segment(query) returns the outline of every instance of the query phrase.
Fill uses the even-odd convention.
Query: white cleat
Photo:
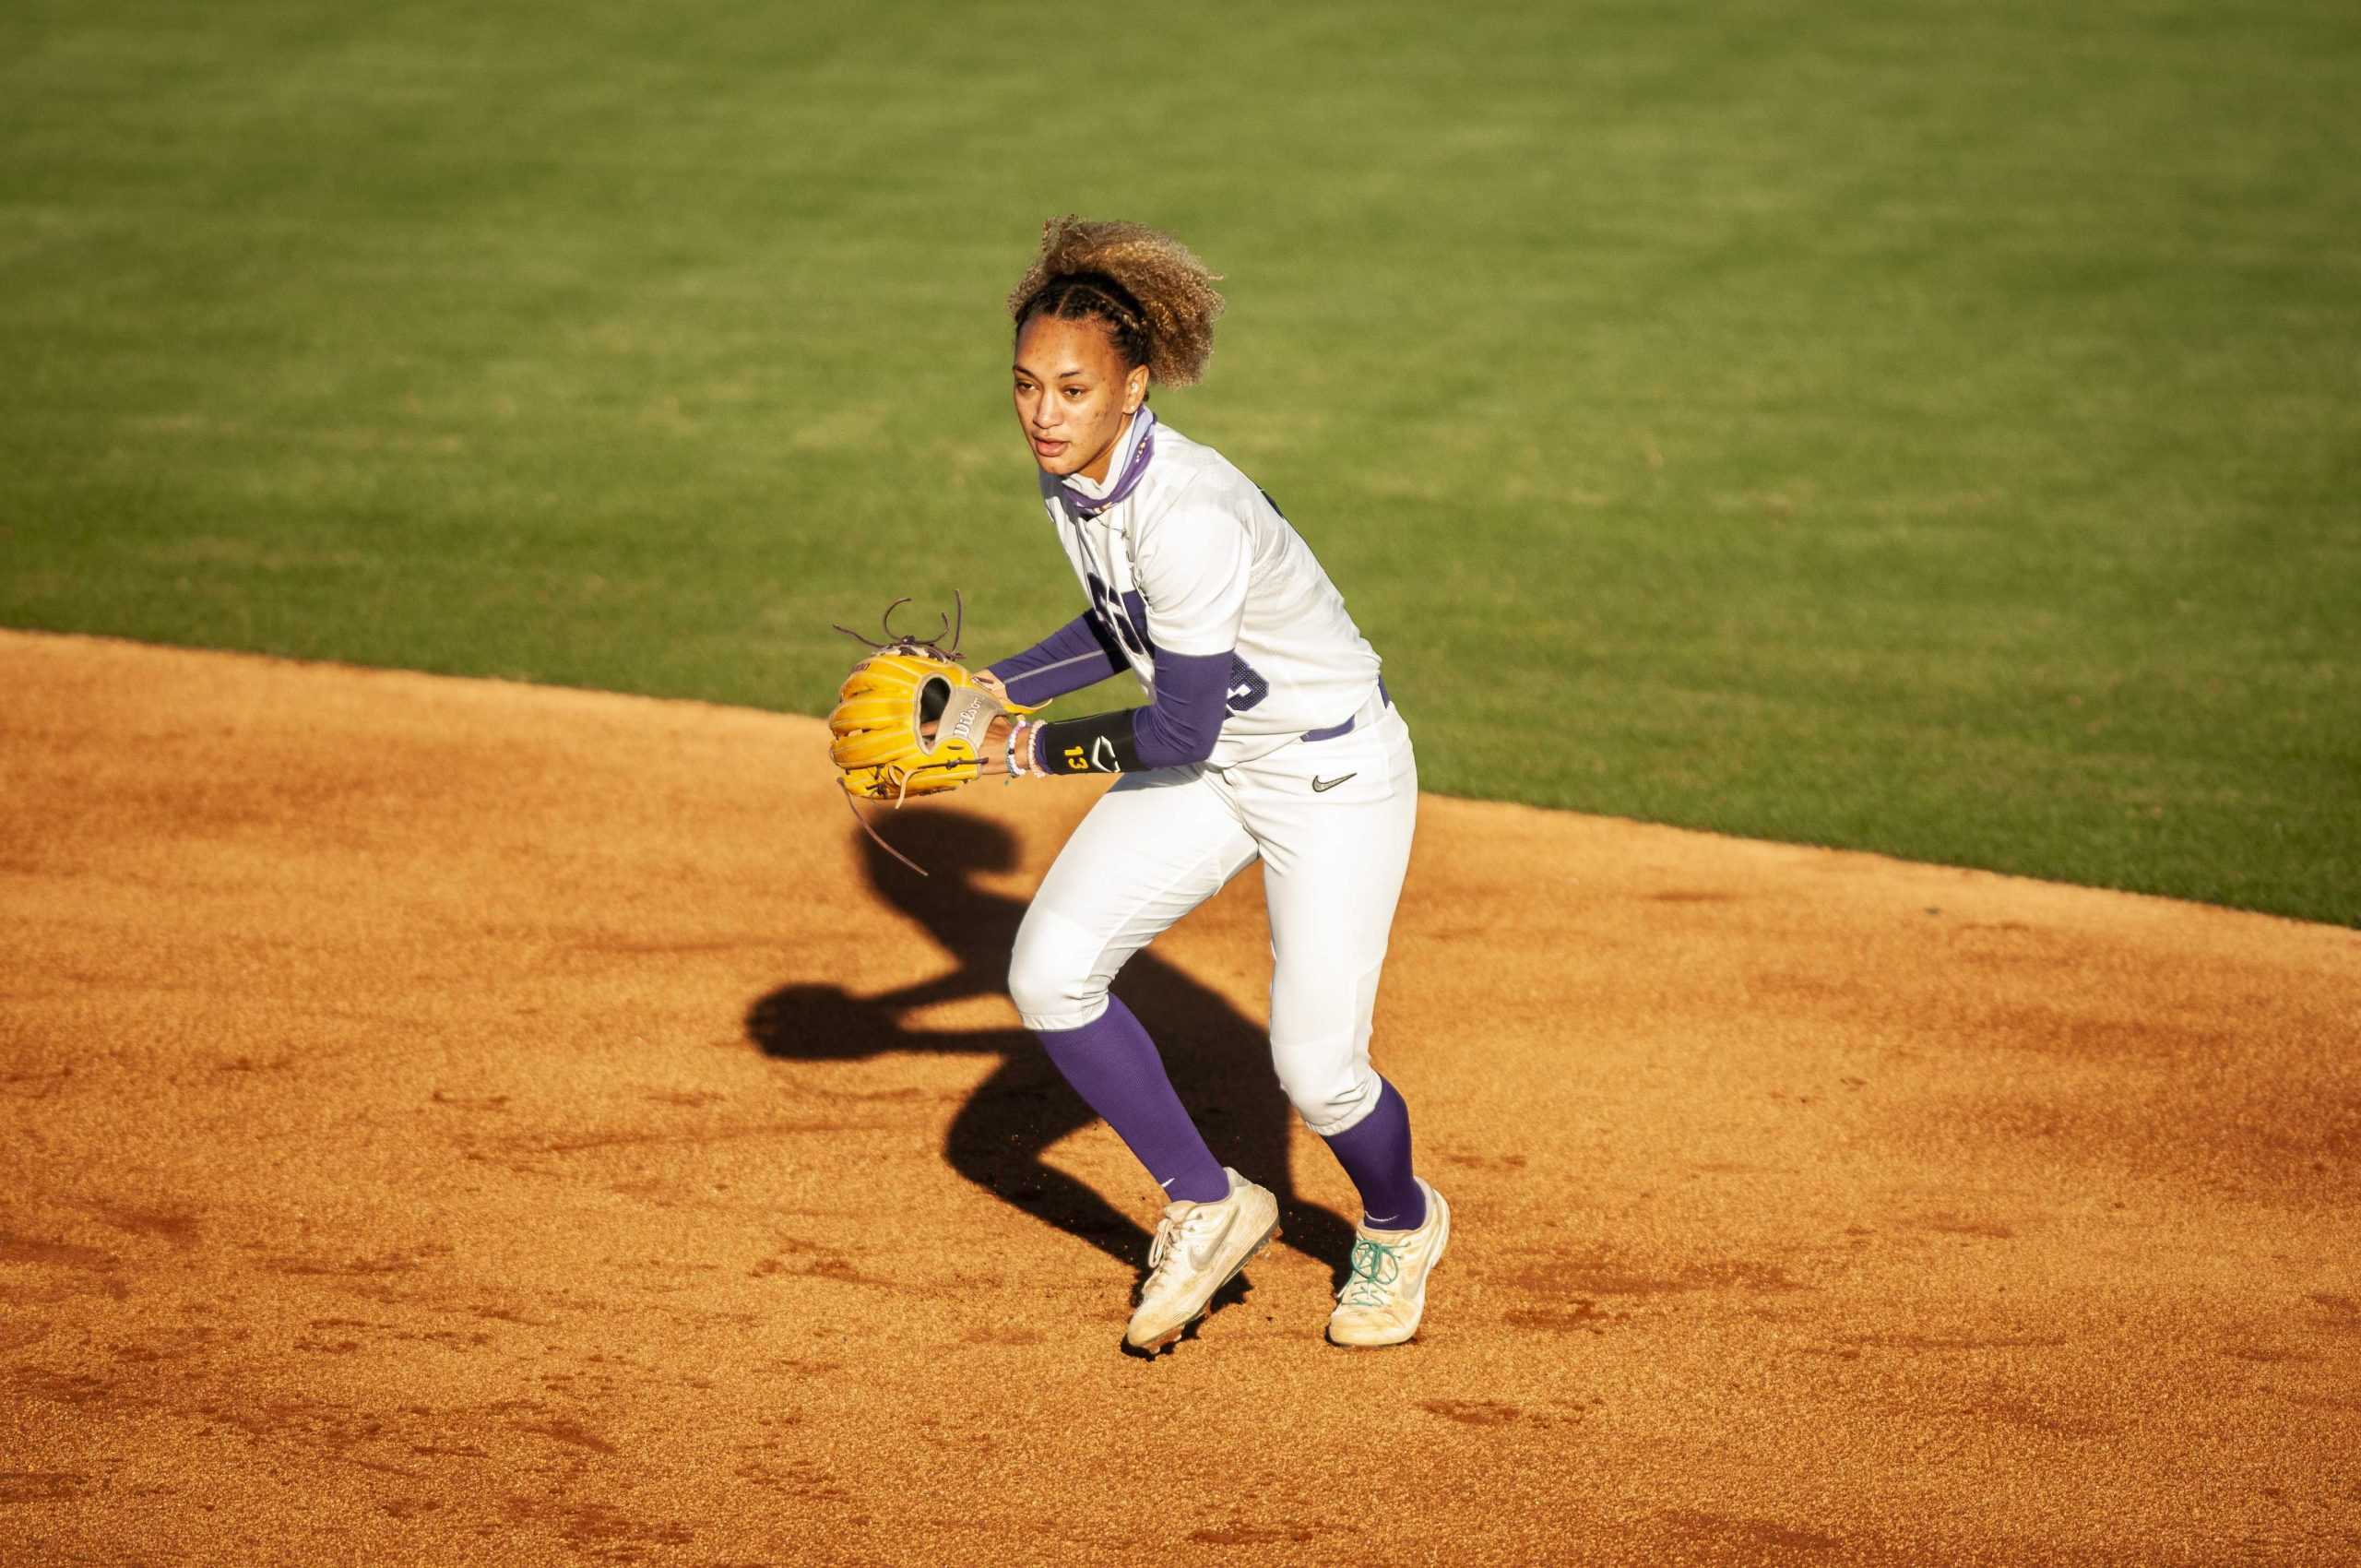
[[[1450,1235],[1450,1210],[1442,1196],[1422,1179],[1418,1181],[1427,1198],[1426,1221],[1415,1229],[1396,1230],[1358,1228],[1347,1278],[1338,1294],[1338,1303],[1327,1323],[1326,1336],[1334,1344],[1350,1347],[1375,1347],[1405,1343],[1417,1333],[1423,1313],[1428,1277],[1444,1253]]]
[[[1178,1339],[1190,1324],[1204,1314],[1213,1296],[1279,1234],[1277,1206],[1274,1194],[1224,1167],[1231,1190],[1227,1199],[1212,1202],[1175,1202],[1166,1206],[1148,1255],[1151,1269],[1125,1334],[1125,1344],[1133,1350],[1152,1353]]]

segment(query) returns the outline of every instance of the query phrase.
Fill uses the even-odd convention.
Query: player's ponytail
[[[1105,322],[1127,365],[1147,365],[1153,381],[1169,386],[1190,386],[1200,379],[1212,350],[1214,324],[1226,303],[1213,285],[1220,279],[1172,235],[1133,222],[1085,220],[1070,215],[1045,223],[1040,252],[1007,302],[1017,330],[1038,314],[1066,320],[1097,319]]]

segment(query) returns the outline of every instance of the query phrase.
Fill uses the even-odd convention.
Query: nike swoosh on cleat
[[[1358,776],[1349,773],[1334,779],[1323,780],[1316,776],[1311,781],[1311,788],[1314,792],[1324,792],[1342,784]]]

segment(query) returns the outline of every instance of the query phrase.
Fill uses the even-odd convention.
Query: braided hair
[[[1007,302],[1016,331],[1038,315],[1068,321],[1103,321],[1127,366],[1147,365],[1153,381],[1171,386],[1198,382],[1212,350],[1213,327],[1226,302],[1213,285],[1220,279],[1176,238],[1144,225],[1121,221],[1089,221],[1069,215],[1045,223],[1039,254]]]

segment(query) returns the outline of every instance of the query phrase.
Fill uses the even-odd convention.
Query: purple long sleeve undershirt
[[[1025,707],[1038,707],[1104,679],[1126,667],[1121,650],[1095,611],[1087,611],[1030,647],[988,666],[986,671],[1000,680],[1014,701]]]
[[[1227,713],[1228,692],[1235,657],[1230,653],[1192,656],[1161,651],[1157,654],[1155,695],[1152,704],[1133,710],[1133,738],[1141,766],[1148,768],[1192,765],[1204,761],[1212,753]]]
[[[1133,710],[1133,733],[1139,766],[1150,768],[1196,764],[1210,756],[1228,710],[1228,690],[1235,661],[1233,654],[1185,655],[1159,650],[1156,657],[1156,695],[1152,704]],[[1001,680],[1013,700],[1025,707],[1037,707],[1094,683],[1128,666],[1118,646],[1095,612],[1086,612],[1030,647],[991,664],[986,671]]]

